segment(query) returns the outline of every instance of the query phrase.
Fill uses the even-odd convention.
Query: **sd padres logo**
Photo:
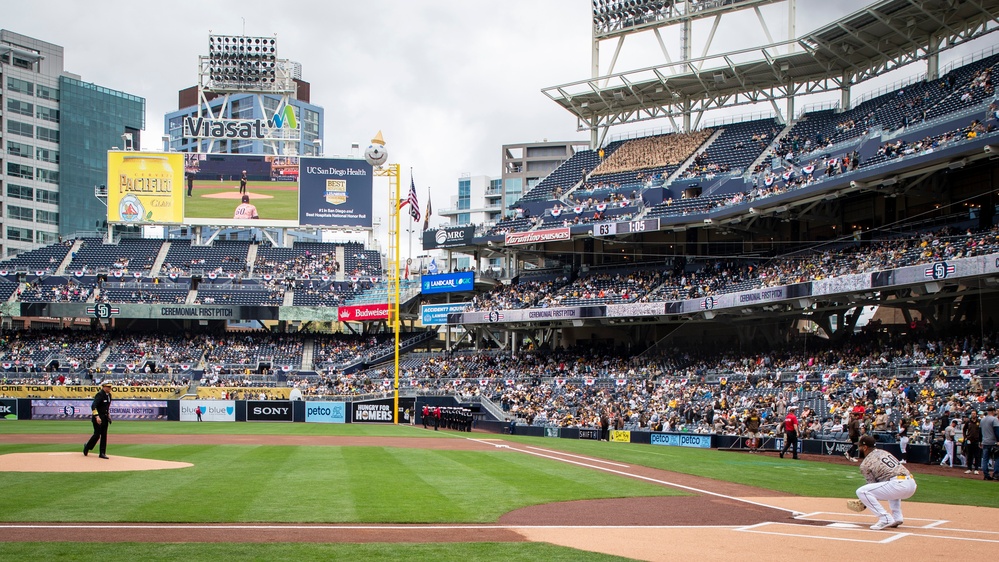
[[[700,308],[706,310],[710,310],[715,307],[716,301],[713,297],[709,296],[704,299],[701,303]]]
[[[925,269],[924,274],[927,277],[931,277],[934,279],[944,279],[948,277],[948,275],[955,273],[956,269],[955,266],[948,264],[944,262],[933,263],[932,267]]]

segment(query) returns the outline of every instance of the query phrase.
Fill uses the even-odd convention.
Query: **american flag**
[[[417,194],[414,181],[411,176],[411,188],[409,192],[408,198],[400,203],[400,210],[408,204],[410,205],[410,216],[416,221],[420,220],[421,216]]]

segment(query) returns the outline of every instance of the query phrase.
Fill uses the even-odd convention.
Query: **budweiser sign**
[[[341,322],[346,321],[355,321],[384,320],[388,318],[388,304],[374,304],[372,305],[346,306],[339,307],[338,312],[338,317]]]
[[[523,232],[511,233],[507,233],[505,237],[505,245],[518,245],[570,240],[570,228],[561,228]]]

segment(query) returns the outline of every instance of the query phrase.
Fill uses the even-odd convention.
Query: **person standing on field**
[[[99,439],[99,458],[104,459],[110,459],[106,454],[107,444],[107,435],[109,427],[112,422],[109,411],[112,400],[111,396],[112,392],[112,386],[110,381],[106,380],[101,384],[101,389],[96,393],[92,403],[92,415],[91,419],[93,427],[93,434],[83,448],[84,457],[88,455],[90,450],[97,446]]]
[[[795,414],[796,406],[789,406],[786,416],[783,422],[783,428],[785,436],[784,441],[784,445],[780,453],[780,458],[784,458],[784,456],[790,447],[794,460],[798,460],[798,420]]]
[[[963,445],[963,449],[966,459],[966,467],[965,474],[969,474],[973,472],[975,475],[979,474],[978,467],[980,463],[981,445],[981,433],[979,420],[977,411],[972,410],[964,424],[962,429],[964,438]]]

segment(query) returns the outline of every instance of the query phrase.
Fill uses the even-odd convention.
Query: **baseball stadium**
[[[201,119],[182,134],[208,147],[231,131],[261,134],[277,148],[270,154],[108,152],[108,232],[67,238],[0,260],[0,495],[0,555],[5,559],[173,560],[177,559],[712,560],[986,557],[999,546],[999,332],[999,98],[994,89],[999,0],[882,0],[788,41],[696,57],[689,36],[729,17],[763,16],[760,8],[785,2],[791,31],[796,0],[592,0],[593,75],[541,91],[590,135],[589,147],[567,155],[492,222],[447,225],[424,231],[423,250],[439,256],[443,269],[399,263],[398,215],[420,213],[375,138],[367,160],[288,155],[280,143],[301,140],[287,97],[292,78],[226,74],[230,56],[203,56],[199,100],[224,100],[232,92],[274,97],[269,120]],[[663,64],[637,69],[600,68],[599,45],[652,33],[664,48]],[[389,251],[372,235],[373,184],[389,182]],[[296,232],[347,228],[370,232],[369,241],[323,241]],[[668,130],[612,135],[615,126],[666,121]],[[245,195],[261,215],[251,228],[232,214]],[[660,33],[683,36],[680,55],[671,59]],[[838,93],[839,102],[809,104],[810,94]],[[135,225],[162,227],[158,236],[136,237]],[[454,268],[458,254],[476,267]],[[875,86],[889,72],[899,80]]]

